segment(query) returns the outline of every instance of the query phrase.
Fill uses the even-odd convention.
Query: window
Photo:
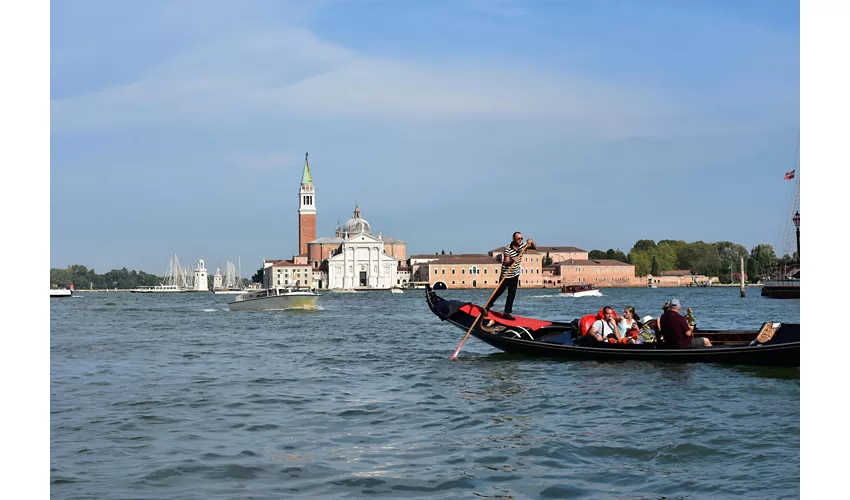
[[[456,272],[455,268],[452,268],[451,271],[453,275],[457,273]]]
[[[461,269],[461,273],[464,274],[465,274],[465,269]]]
[[[435,275],[439,274],[438,273],[437,269],[435,269],[434,272]]]
[[[462,281],[462,285],[465,285],[465,281],[466,280]]]
[[[485,275],[487,274],[487,270],[485,267],[484,270],[483,269]]]
[[[453,285],[457,284],[456,283],[453,279],[452,284]]]
[[[445,272],[445,268],[442,269],[442,273],[443,275],[447,274]]]

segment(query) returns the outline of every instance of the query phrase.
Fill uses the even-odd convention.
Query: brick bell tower
[[[305,162],[299,192],[299,207],[298,211],[299,217],[298,225],[299,235],[299,255],[307,255],[308,251],[307,243],[316,239],[316,220],[315,195],[313,183],[308,161],[308,152],[305,155]]]

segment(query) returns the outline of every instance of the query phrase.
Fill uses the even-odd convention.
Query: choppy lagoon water
[[[226,304],[232,297],[209,294],[144,295],[124,293],[81,293],[72,298],[51,300],[51,498],[90,498],[460,498],[797,498],[800,493],[800,370],[636,362],[603,363],[544,360],[507,356],[470,337],[456,362],[447,360],[465,333],[438,320],[426,307],[423,291],[322,294],[319,311],[229,312]],[[619,310],[633,304],[640,315],[657,314],[664,300],[674,295],[693,310],[701,328],[758,328],[763,321],[799,322],[799,300],[765,299],[753,288],[742,301],[736,288],[604,290],[605,297],[563,298],[553,291],[519,290],[514,314],[569,320],[611,304]],[[441,292],[446,296],[483,303],[489,290]]]

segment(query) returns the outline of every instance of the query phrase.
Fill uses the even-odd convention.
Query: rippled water
[[[72,298],[51,300],[51,498],[64,498],[396,498],[792,498],[800,495],[800,370],[711,365],[680,365],[657,362],[575,362],[512,357],[470,338],[456,361],[447,360],[465,333],[431,315],[420,290],[401,293],[322,294],[319,311],[229,312],[226,303],[233,297],[209,294],[80,293]],[[758,328],[764,320],[799,322],[799,300],[763,299],[754,288],[743,301],[735,288],[605,290],[606,297],[564,298],[551,291],[519,290],[514,314],[570,320],[610,303],[619,310],[633,304],[640,315],[657,314],[664,300],[674,295],[694,311],[700,328]],[[489,290],[441,292],[445,296],[483,303]]]

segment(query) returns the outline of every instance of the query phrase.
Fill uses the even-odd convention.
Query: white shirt
[[[598,320],[594,322],[591,328],[595,329],[597,334],[602,335],[603,339],[606,339],[609,334],[614,334],[614,330],[612,326],[602,320]]]

